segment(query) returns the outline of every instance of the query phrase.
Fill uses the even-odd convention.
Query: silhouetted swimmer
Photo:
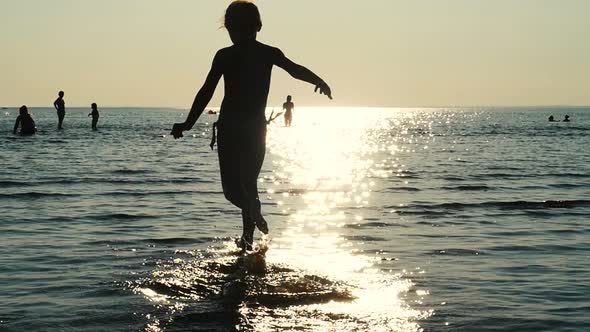
[[[96,103],[92,103],[91,106],[91,113],[88,114],[88,117],[92,116],[92,128],[93,130],[97,130],[97,123],[99,118],[99,114]]]
[[[36,131],[35,123],[28,111],[28,107],[24,105],[19,108],[19,115],[17,116],[13,131],[13,134],[17,134],[17,131],[20,125],[21,130],[20,130],[19,134],[23,136],[27,136],[34,135]]]
[[[280,112],[275,115],[274,114],[274,108],[271,112],[271,113],[268,119],[266,120],[266,124],[268,125],[282,114],[284,113]]]
[[[555,120],[553,115],[550,115],[548,119],[549,122],[560,122]]]
[[[223,191],[226,198],[233,204],[242,210],[243,234],[237,244],[244,250],[251,250],[255,227],[264,233],[268,233],[268,226],[261,212],[261,204],[258,196],[257,179],[264,159],[266,146],[266,125],[265,110],[269,89],[272,69],[275,65],[284,69],[293,77],[315,85],[315,89],[331,98],[331,91],[328,85],[318,76],[308,69],[289,60],[280,49],[256,41],[257,33],[261,30],[262,24],[258,8],[253,3],[246,1],[233,1],[226,10],[224,24],[227,29],[233,45],[219,50],[214,57],[211,69],[203,85],[197,94],[185,122],[174,124],[171,134],[176,138],[183,137],[183,132],[191,129],[211,99],[220,78],[224,78],[225,92],[217,125],[218,154]]]
[[[292,111],[294,108],[294,104],[292,101],[292,97],[288,94],[286,101],[283,105],[283,109],[286,110],[284,117],[285,122],[285,126],[289,127],[291,126],[292,118]]]
[[[565,115],[563,122],[570,122],[569,118],[571,117],[569,115]]]
[[[58,129],[63,129],[62,125],[65,115],[65,102],[63,98],[64,96],[64,92],[59,90],[58,97],[54,102],[54,106],[57,111],[58,119]]]

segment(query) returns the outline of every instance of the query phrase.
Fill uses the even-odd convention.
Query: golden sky
[[[374,106],[556,105],[590,105],[590,41],[590,1],[582,0],[374,0],[360,1],[316,0],[257,0],[264,24],[258,40],[280,48],[293,60],[308,67],[324,78],[332,87],[335,99],[330,102],[325,97],[313,94],[313,87],[291,79],[280,69],[275,69],[268,106],[281,105],[287,93],[293,95],[296,105]],[[0,0],[0,74],[0,105],[50,106],[60,89],[65,91],[68,105],[87,106],[93,101],[102,106],[158,106],[189,107],[196,92],[203,82],[215,51],[230,44],[226,31],[220,28],[222,15],[229,1],[213,0]],[[224,93],[221,81],[211,105],[218,106]]]

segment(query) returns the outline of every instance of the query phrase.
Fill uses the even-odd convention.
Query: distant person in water
[[[565,115],[563,122],[570,122],[569,118],[571,117],[569,115]]]
[[[555,120],[553,115],[550,115],[548,119],[549,122],[559,122]]]
[[[88,114],[88,117],[92,116],[92,128],[93,130],[97,130],[97,123],[99,118],[99,114],[96,103],[92,103],[91,106],[91,113]]]
[[[258,9],[253,3],[246,1],[234,1],[227,8],[224,19],[224,23],[233,45],[219,50],[214,57],[211,69],[203,85],[197,94],[185,122],[174,124],[171,134],[176,138],[183,137],[183,132],[191,129],[211,99],[220,78],[224,78],[225,92],[217,125],[218,152],[222,186],[225,197],[242,211],[243,233],[237,244],[244,250],[251,250],[255,227],[264,233],[268,233],[268,226],[261,212],[261,204],[258,196],[257,179],[264,159],[266,147],[266,124],[265,111],[273,66],[281,67],[295,78],[315,85],[315,89],[331,98],[331,91],[328,85],[318,76],[308,69],[293,62],[285,56],[280,49],[266,45],[256,40],[257,34],[263,27]]]
[[[36,131],[35,123],[28,111],[28,107],[24,105],[19,108],[19,115],[17,116],[13,131],[14,134],[16,134],[19,127],[19,125],[21,129],[19,134],[23,136],[27,136],[34,135]]]
[[[294,108],[294,104],[292,101],[292,97],[288,94],[286,101],[283,105],[283,108],[285,111],[284,119],[286,127],[290,127],[292,122],[292,111]]]
[[[60,130],[64,128],[62,126],[65,115],[65,102],[63,98],[64,96],[64,92],[59,90],[58,97],[54,102],[53,105],[57,111],[58,119],[58,129]]]

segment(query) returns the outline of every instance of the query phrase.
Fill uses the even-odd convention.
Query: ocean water
[[[175,141],[168,134],[172,123],[184,120],[186,110],[102,108],[98,132],[90,131],[89,109],[68,109],[63,131],[56,131],[56,113],[49,109],[31,109],[41,133],[33,137],[14,137],[11,132],[17,110],[5,108],[0,115],[0,331],[558,331],[590,331],[590,108],[432,108],[426,109],[296,108],[292,128],[284,128],[281,117],[269,126],[267,156],[258,185],[271,232],[267,238],[257,234],[257,252],[241,256],[232,242],[241,231],[240,212],[223,199],[215,153],[209,149],[210,127],[217,115],[204,115],[184,139]],[[549,123],[546,118],[552,114],[558,119],[569,113],[572,123]]]

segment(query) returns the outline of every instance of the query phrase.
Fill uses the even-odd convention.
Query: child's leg
[[[62,126],[65,115],[65,112],[58,112],[58,129],[62,129]]]
[[[241,169],[242,160],[241,145],[243,139],[239,133],[234,130],[229,130],[222,125],[218,125],[217,138],[220,169],[223,192],[226,199],[234,205],[242,210],[243,233],[237,244],[243,250],[251,250],[252,246],[255,227],[253,219],[250,215],[247,194],[242,178]]]
[[[266,222],[261,213],[261,205],[258,194],[258,177],[264,160],[265,154],[266,126],[258,127],[249,137],[247,148],[241,149],[242,157],[241,159],[243,167],[241,167],[242,171],[241,178],[244,182],[243,183],[248,212],[253,222],[263,234],[268,234],[268,227]]]

